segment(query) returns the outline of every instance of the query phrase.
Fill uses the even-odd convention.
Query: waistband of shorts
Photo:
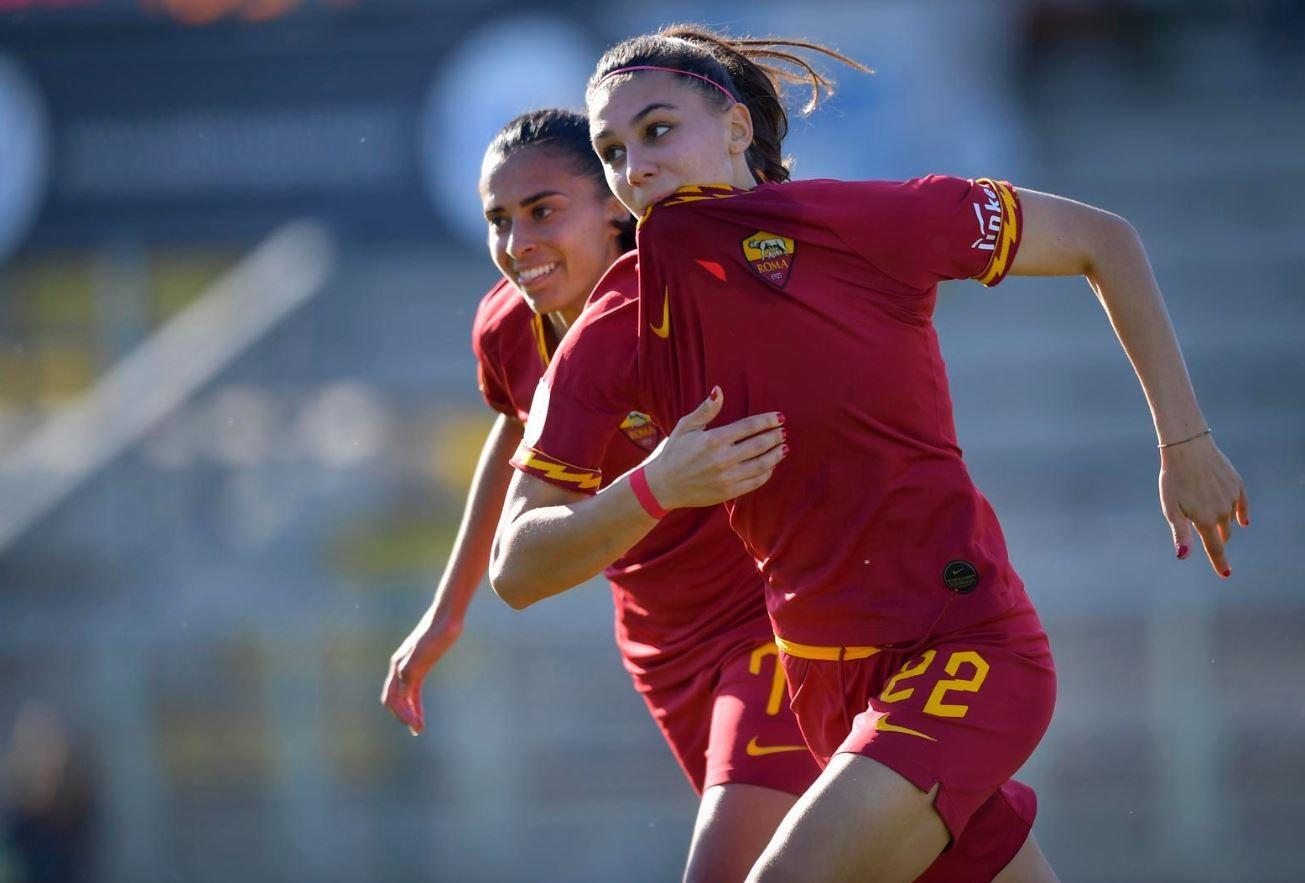
[[[811,660],[832,661],[865,659],[881,652],[881,648],[870,646],[823,646],[802,644],[788,641],[776,635],[775,642],[779,649],[789,656]]]

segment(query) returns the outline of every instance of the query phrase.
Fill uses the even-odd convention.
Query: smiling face
[[[747,189],[757,184],[747,164],[746,153],[752,141],[752,124],[747,110],[741,103],[722,109],[683,75],[662,70],[619,75],[599,85],[589,97],[590,130],[594,148],[602,161],[609,188],[633,214],[641,214],[646,207],[690,184],[730,184]]]
[[[484,159],[479,189],[488,229],[488,248],[498,269],[519,288],[532,309],[539,314],[577,314],[600,277],[620,254],[619,231],[614,225],[626,217],[625,209],[592,177],[575,171],[575,160],[560,151],[541,146],[516,150],[506,157],[492,151]]]

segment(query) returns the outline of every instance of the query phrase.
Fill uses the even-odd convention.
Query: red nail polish
[[[786,418],[783,412],[777,412],[777,419],[780,424],[784,424],[786,422]]]
[[[790,450],[789,446],[786,444],[782,446],[782,456],[786,457],[789,454]]]
[[[1185,559],[1189,552],[1189,548],[1185,545],[1180,545],[1177,550],[1177,557],[1180,559]]]
[[[788,436],[787,429],[781,426],[780,428],[781,434],[781,440],[786,440]]]
[[[718,387],[713,387],[709,395],[710,400],[714,402],[718,399],[720,393]]]
[[[1231,568],[1225,568],[1222,572],[1223,577],[1227,578],[1231,576]]]

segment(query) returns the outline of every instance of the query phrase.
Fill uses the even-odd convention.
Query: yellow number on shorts
[[[900,681],[914,677],[924,673],[935,659],[936,651],[931,649],[924,652],[916,663],[908,663],[895,675],[889,680],[880,696],[881,701],[890,703],[900,701],[908,698],[914,693],[914,688],[910,687],[894,693],[894,689]]]
[[[972,677],[938,681],[923,710],[926,713],[941,717],[958,718],[964,717],[968,711],[968,706],[956,704],[944,704],[942,700],[948,691],[977,692],[983,683],[989,671],[989,665],[976,651],[961,651],[951,654],[946,666],[946,674],[955,675],[962,664],[969,663],[975,668]]]
[[[778,658],[778,647],[773,643],[758,646],[751,654],[749,669],[752,674],[759,675],[761,670],[761,662],[768,654],[776,657],[773,670],[771,691],[766,708],[766,714],[770,716],[778,715],[786,690],[786,681],[783,669]]]

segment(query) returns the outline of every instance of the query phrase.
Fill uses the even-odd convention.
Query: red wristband
[[[643,509],[652,517],[659,520],[668,514],[668,510],[662,507],[651,490],[644,471],[644,467],[640,466],[631,472],[629,476],[631,489]]]

